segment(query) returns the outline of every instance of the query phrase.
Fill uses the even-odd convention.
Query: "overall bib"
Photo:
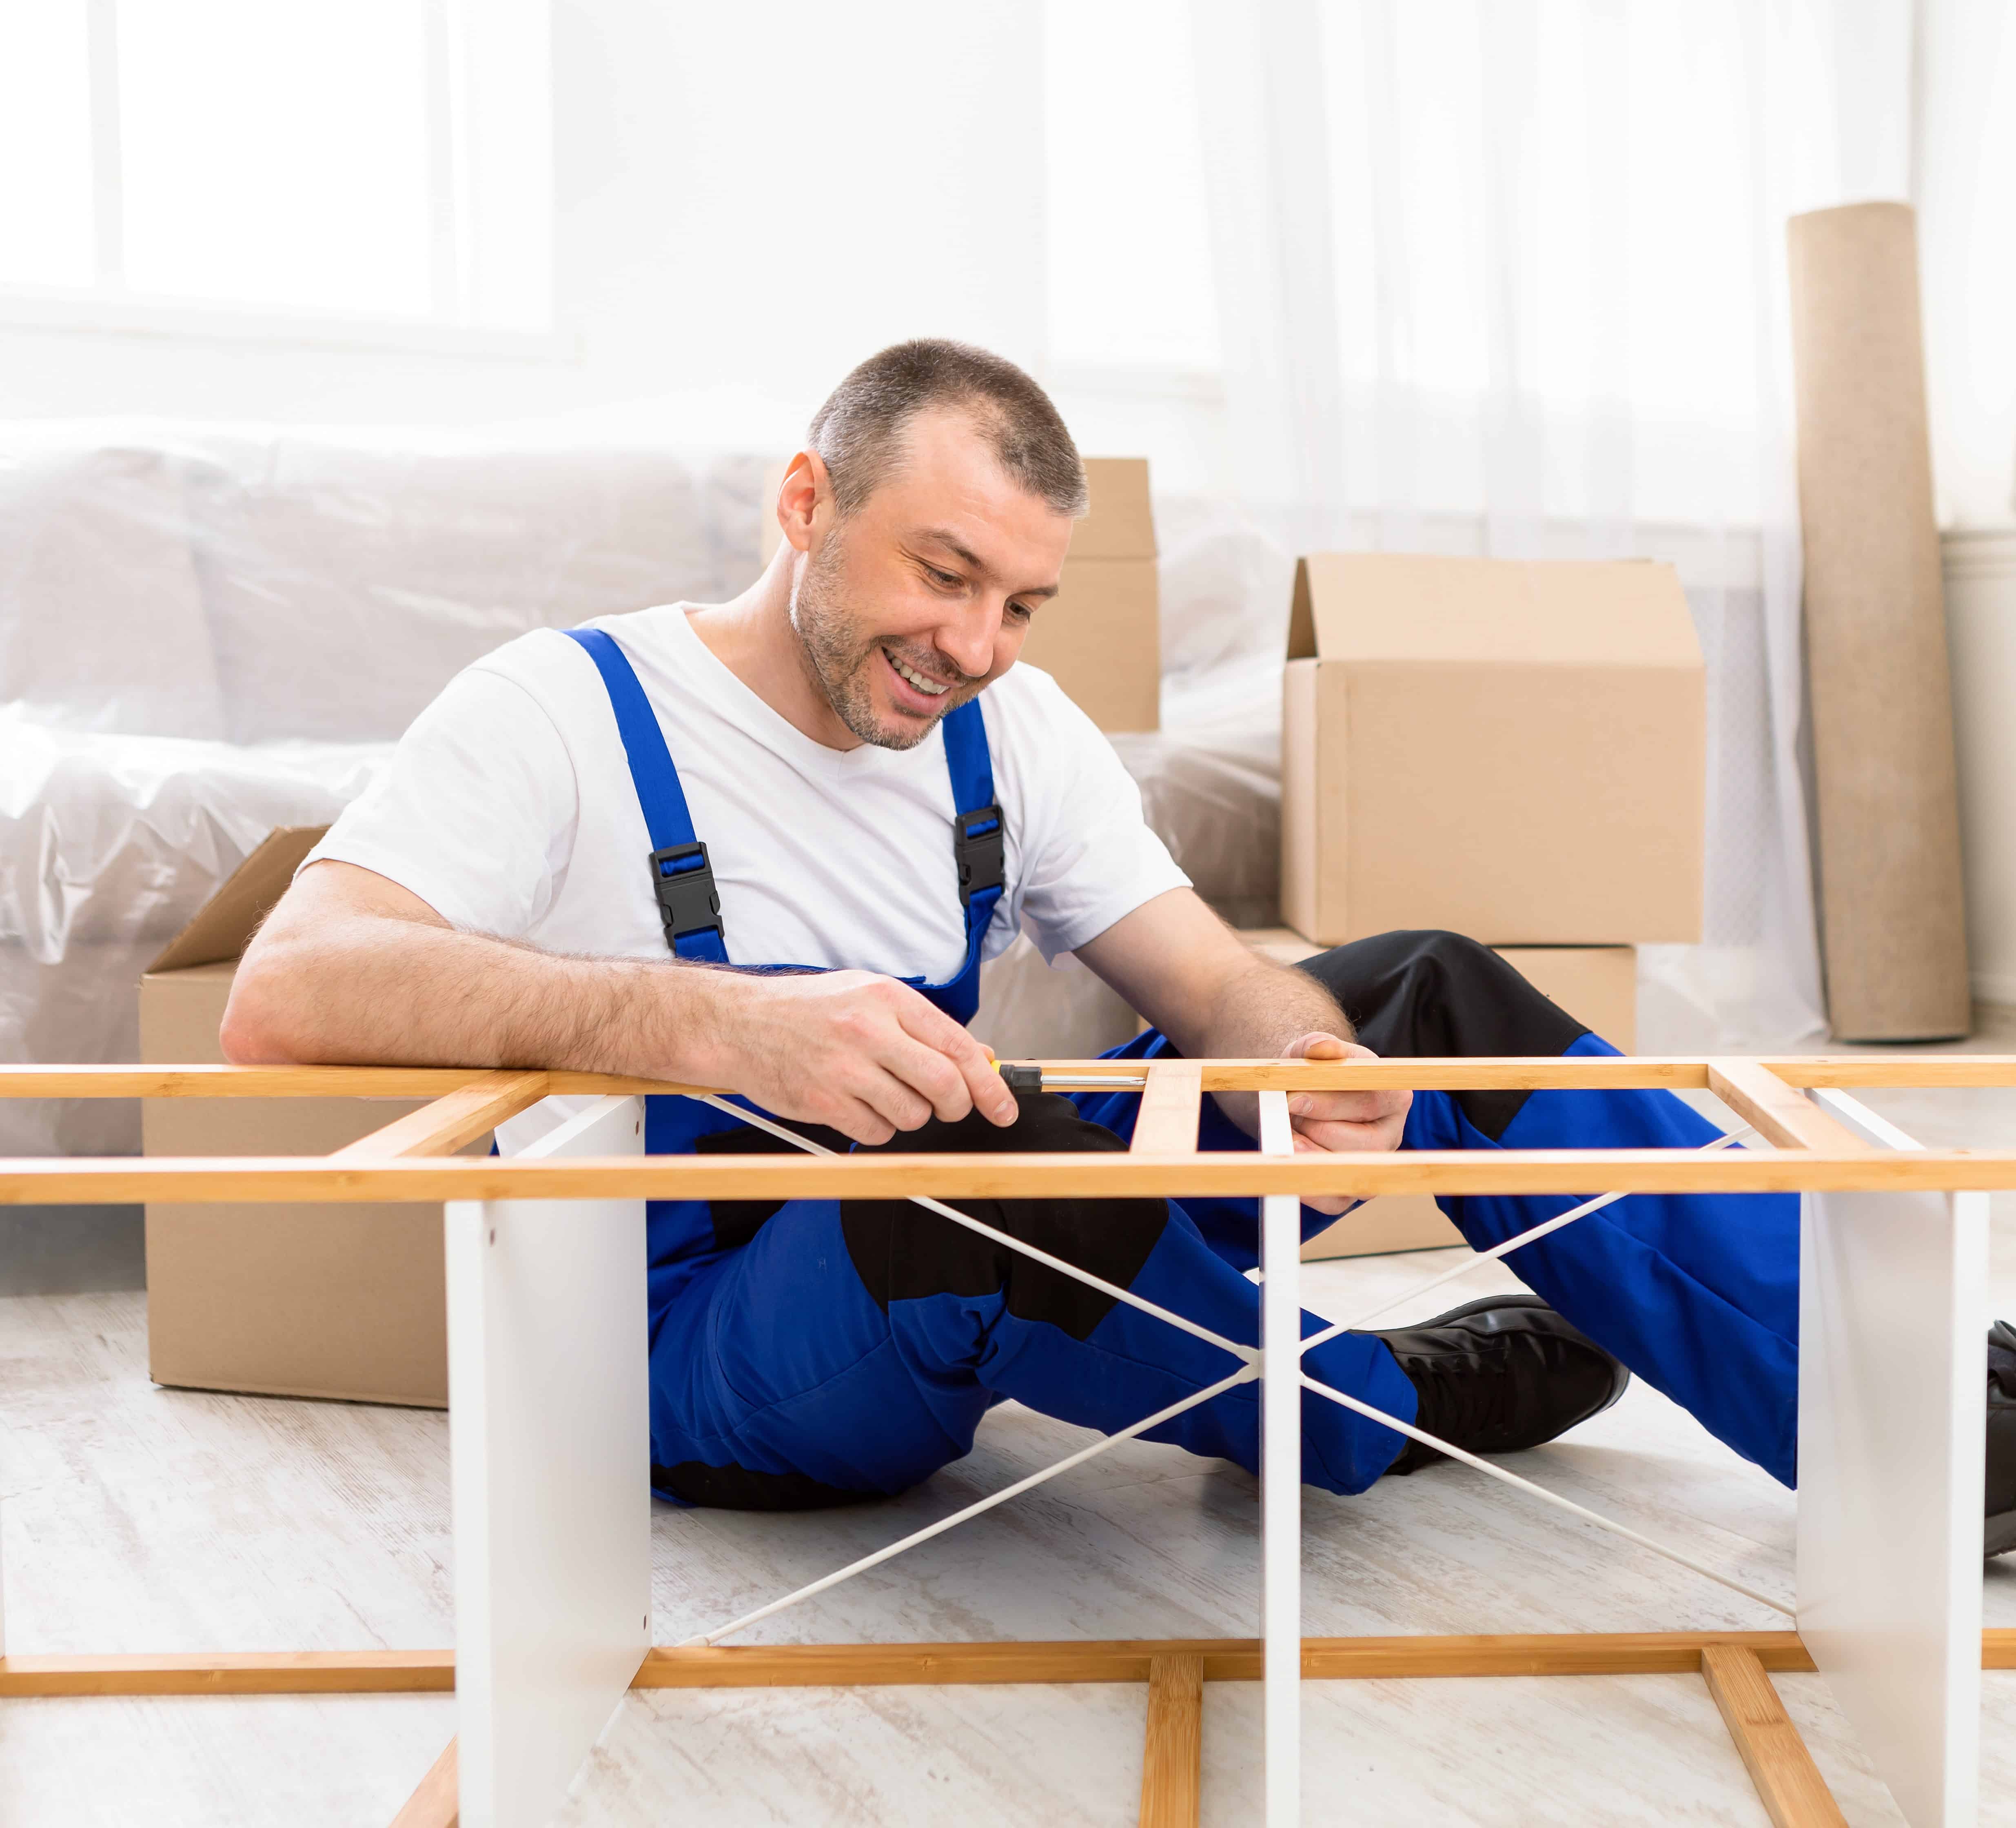
[[[987,1409],[1010,1397],[1059,1418],[1111,1433],[1223,1376],[1235,1366],[1224,1352],[906,1201],[651,1201],[648,1207],[653,1487],[671,1502],[782,1510],[847,1502],[904,1490],[967,1452]],[[1796,1314],[1797,1200],[1758,1196],[1628,1200],[1515,1255],[1512,1266],[1560,1309],[1744,1453],[1789,1480]],[[1207,1199],[963,1202],[968,1212],[1233,1339],[1258,1343],[1255,1201]],[[1451,934],[1383,935],[1309,962],[1381,1053],[1610,1052],[1492,955]],[[680,959],[730,965],[718,894],[657,718],[616,640],[599,630],[570,630],[603,677],[650,835],[650,876],[670,948]],[[1715,1132],[1665,1093],[1424,1094],[1416,1093],[1406,1146],[1687,1146]],[[979,700],[949,712],[941,724],[956,812],[946,887],[960,897],[967,940],[963,965],[945,983],[902,980],[963,1024],[975,1014],[985,936],[1003,890],[1004,833]],[[1003,1131],[977,1117],[897,1135],[887,1150],[1121,1149],[1132,1132],[1139,1097],[1093,1091],[1073,1099],[1025,1095],[1019,1122]],[[1305,1478],[1341,1493],[1370,1485],[1404,1445],[1397,1433],[1312,1396],[1304,1402]],[[1308,1355],[1310,1373],[1405,1420],[1415,1415],[1415,1392],[1381,1341],[1352,1333]],[[671,1095],[646,1100],[650,1153],[760,1153],[787,1146],[707,1106]],[[1147,1436],[1256,1467],[1258,1387],[1246,1384]],[[1473,1243],[1485,1245],[1566,1208],[1571,1200],[1525,1197],[1443,1203]],[[1207,1150],[1255,1146],[1207,1099],[1199,1141]],[[1174,1050],[1153,1030],[1113,1054],[1152,1059]],[[1459,984],[1478,953],[1503,975]],[[823,967],[735,963],[733,970],[796,973]],[[835,1133],[791,1125],[833,1147],[850,1146]],[[1766,1222],[1749,1207],[1789,1207]],[[1452,1008],[1467,996],[1486,1019]],[[1305,1233],[1330,1222],[1305,1211]],[[1504,1045],[1508,1022],[1528,1045]]]

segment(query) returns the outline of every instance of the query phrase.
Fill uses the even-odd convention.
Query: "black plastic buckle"
[[[697,841],[653,851],[650,858],[653,888],[668,944],[676,948],[676,940],[687,934],[711,928],[720,932],[719,901],[706,845]]]
[[[955,851],[961,897],[968,899],[986,891],[1005,887],[1005,825],[999,804],[974,811],[956,815]]]

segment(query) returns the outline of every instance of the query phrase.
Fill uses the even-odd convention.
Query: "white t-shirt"
[[[683,604],[596,620],[622,648],[659,718],[698,837],[707,844],[729,960],[861,969],[941,982],[963,963],[966,935],[951,839],[956,808],[940,731],[906,752],[865,745],[834,751],[805,736],[739,679],[693,632]],[[454,926],[569,953],[657,959],[668,956],[646,861],[653,847],[604,686],[588,653],[556,630],[523,635],[464,670],[411,725],[392,760],[310,855],[361,865],[401,883]],[[1155,895],[1189,882],[1143,819],[1138,789],[1101,733],[1045,672],[1017,664],[981,699],[1005,833],[1006,885],[985,945],[997,955],[1024,924],[1047,957],[1079,946]]]

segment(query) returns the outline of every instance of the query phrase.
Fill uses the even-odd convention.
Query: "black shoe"
[[[1994,1557],[2016,1549],[2016,1328],[2003,1320],[1992,1325],[1987,1336],[1987,1404],[1984,1557]]]
[[[1416,1328],[1375,1333],[1390,1348],[1419,1394],[1417,1426],[1473,1453],[1485,1455],[1515,1452],[1550,1441],[1618,1402],[1630,1380],[1626,1369],[1532,1294],[1510,1294],[1473,1301]],[[1405,1475],[1447,1457],[1411,1439],[1388,1472]]]

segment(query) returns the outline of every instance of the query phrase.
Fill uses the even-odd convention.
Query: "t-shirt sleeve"
[[[334,859],[368,869],[408,888],[457,929],[513,938],[524,936],[547,910],[567,867],[579,804],[573,759],[549,714],[522,686],[480,663],[458,675],[406,731],[387,766],[341,815],[305,862]]]
[[[1009,720],[1015,725],[1008,743],[1023,797],[1018,882],[1022,921],[1047,960],[1084,945],[1150,899],[1190,882],[1144,817],[1139,789],[1109,742],[1087,715],[1046,675],[1029,678]]]

